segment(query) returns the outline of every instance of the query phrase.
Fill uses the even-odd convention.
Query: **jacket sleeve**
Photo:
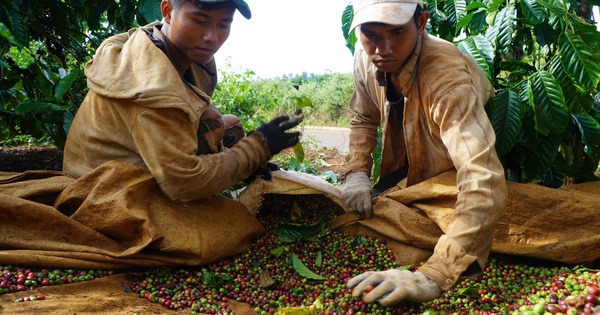
[[[360,49],[356,54],[355,58],[354,73],[355,89],[349,103],[349,108],[352,114],[350,122],[349,149],[349,154],[346,156],[347,166],[344,173],[354,170],[365,170],[370,176],[373,163],[373,159],[371,155],[377,144],[377,138],[378,128],[380,121],[380,110],[369,94],[369,89],[374,88],[373,83],[368,80],[375,80],[369,76],[367,72],[368,67],[366,66],[364,52]]]
[[[485,264],[491,248],[495,226],[506,204],[507,191],[503,168],[495,151],[495,134],[484,108],[483,94],[470,84],[461,84],[452,89],[438,100],[434,100],[434,105],[431,115],[438,126],[441,138],[457,170],[457,187],[459,191],[453,216],[448,226],[441,229],[446,233],[437,242],[433,256],[419,269],[446,291],[455,285],[461,277],[473,275],[480,273]]]
[[[242,180],[248,177],[261,165],[266,164],[270,156],[267,144],[263,136],[258,133],[254,133],[244,138],[231,148],[220,153],[205,155],[195,155],[198,145],[195,127],[190,121],[188,115],[181,110],[165,108],[166,109],[145,109],[137,113],[135,124],[132,128],[132,136],[139,154],[162,189],[171,200],[178,201],[187,201],[208,198],[218,194]]]

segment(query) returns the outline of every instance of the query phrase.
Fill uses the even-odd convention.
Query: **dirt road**
[[[341,153],[348,153],[349,144],[348,137],[350,132],[348,128],[313,126],[305,126],[303,130],[301,141],[304,143],[309,143],[313,141],[317,146],[336,149]]]

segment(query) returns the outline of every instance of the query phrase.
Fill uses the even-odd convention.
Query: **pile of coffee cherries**
[[[0,294],[4,294],[22,291],[33,290],[40,287],[47,286],[74,283],[91,280],[113,274],[112,270],[86,270],[64,269],[28,268],[8,265],[0,266]],[[28,297],[17,298],[14,302],[22,302],[38,300],[44,300],[45,296],[40,294],[36,295],[35,294]]]
[[[366,304],[359,298],[353,297],[346,283],[352,277],[366,271],[399,268],[417,270],[419,266],[399,266],[386,242],[376,238],[357,235],[347,235],[332,230],[324,223],[341,213],[341,209],[324,195],[287,196],[266,195],[259,217],[267,232],[254,242],[251,248],[231,258],[200,267],[167,267],[139,270],[128,274],[130,282],[128,291],[152,302],[161,304],[167,310],[187,310],[191,314],[233,314],[230,301],[247,304],[257,314],[277,314],[293,308],[300,308],[307,314],[323,314],[327,315],[360,314],[489,315],[493,314],[514,315],[600,315],[599,277],[600,271],[582,266],[562,266],[547,262],[503,257],[492,255],[481,275],[477,278],[465,280],[435,300],[425,303],[401,303],[393,307],[383,307],[377,304]],[[96,279],[114,273],[109,270],[44,269],[1,266],[0,294],[36,289],[41,286],[65,284]],[[33,294],[14,302],[31,301],[45,299],[40,295]],[[315,304],[322,305],[322,309],[313,308]]]
[[[278,228],[287,221],[312,226],[319,220],[326,221],[340,214],[340,209],[324,196],[270,196],[264,203],[259,218],[268,231],[242,254],[201,268],[161,269],[150,270],[132,282],[131,289],[142,297],[161,304],[170,309],[190,309],[192,314],[229,314],[228,301],[233,300],[251,305],[256,314],[276,314],[283,309],[313,305],[318,300],[323,304],[322,313],[327,315],[344,314],[484,314],[526,315],[543,314],[562,314],[599,315],[598,284],[599,272],[581,266],[571,267],[527,264],[498,257],[491,258],[481,276],[463,282],[434,301],[420,304],[404,303],[388,308],[375,304],[367,304],[352,296],[346,282],[352,277],[366,271],[399,268],[417,270],[419,266],[400,266],[395,263],[394,256],[384,241],[370,237],[347,235],[325,228],[315,237],[290,242],[281,237]]]

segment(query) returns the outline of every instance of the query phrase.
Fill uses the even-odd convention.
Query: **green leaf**
[[[558,44],[561,61],[566,72],[573,81],[582,86],[587,90],[595,88],[600,78],[600,59],[591,48],[591,47],[582,40],[580,36],[569,31],[566,31],[560,35]]]
[[[69,131],[75,116],[75,115],[72,111],[66,110],[65,110],[63,118],[63,126],[64,134],[67,135]]]
[[[295,271],[301,276],[309,279],[318,280],[325,280],[325,278],[324,277],[319,275],[308,269],[305,265],[294,253],[290,253],[290,258]]]
[[[517,93],[509,89],[500,92],[489,101],[487,108],[489,108],[488,113],[496,135],[496,149],[499,156],[502,156],[508,153],[514,146],[517,140],[517,136],[521,127],[521,113],[522,113],[520,100]]]
[[[317,256],[315,260],[315,265],[318,267],[322,267],[322,260],[323,260],[321,251],[318,251],[317,254]]]
[[[302,239],[318,235],[326,227],[326,223],[321,220],[308,225],[302,224],[290,223],[286,223],[279,225],[276,229],[276,234],[280,237],[295,240]]]
[[[23,114],[31,112],[34,113],[39,113],[44,111],[49,108],[52,108],[52,106],[57,104],[48,103],[44,102],[24,102],[14,108],[15,113],[18,114]]]
[[[497,13],[500,8],[506,1],[504,0],[491,0],[487,5],[487,9],[488,15],[492,16]]]
[[[467,4],[465,0],[453,0],[449,1],[445,1],[444,9],[448,15],[448,20],[452,27],[456,28],[459,22],[466,14],[466,10]]]
[[[525,62],[517,60],[502,60],[500,63],[500,69],[503,71],[507,71],[513,73],[513,72],[517,72],[523,74],[531,73],[536,71],[537,69],[533,66]]]
[[[573,25],[574,29],[574,33],[579,35],[584,42],[591,47],[592,51],[598,52],[600,49],[600,33],[595,25],[593,25],[582,19],[578,18]]]
[[[537,147],[533,150],[524,154],[522,165],[523,179],[526,182],[532,181],[542,176],[552,165],[558,153],[558,149],[560,141],[560,138],[555,136],[548,136],[541,134],[537,134],[536,137]]]
[[[472,286],[468,286],[470,287],[456,289],[458,290],[454,293],[458,296],[477,297],[479,296],[479,294]]]
[[[534,31],[535,39],[538,44],[543,47],[551,45],[554,45],[558,37],[559,33],[555,30],[547,23],[541,23],[534,26]]]
[[[22,48],[23,46],[22,44],[18,42],[11,32],[9,28],[4,24],[0,21],[0,38],[3,38],[7,40],[13,45],[18,46],[16,47]],[[8,65],[4,66],[8,68]]]
[[[357,236],[355,242],[354,242],[356,246],[362,245],[366,245],[368,243],[366,238],[362,235],[358,235],[360,236]]]
[[[211,289],[218,289],[220,288],[226,283],[233,279],[233,277],[229,275],[225,274],[219,274],[211,272],[207,272],[203,274],[202,278],[203,282],[207,284]]]
[[[480,30],[484,27],[485,23],[486,12],[484,3],[479,2],[470,4],[467,8],[467,12],[470,12],[462,17],[456,25],[455,34],[459,34],[461,29],[464,28],[468,32],[467,25],[472,24],[471,31],[476,31]],[[474,10],[472,9],[477,8]]]
[[[133,3],[125,2],[119,7],[119,9],[120,17],[125,20],[133,20],[135,19],[136,9],[135,5]]]
[[[287,97],[290,99],[294,101],[298,109],[303,109],[309,107],[307,108],[313,107],[313,104],[311,99],[307,95],[303,95],[301,96],[293,96]]]
[[[301,163],[304,161],[305,154],[302,143],[300,142],[299,142],[292,147],[292,148],[298,162]]]
[[[514,5],[508,5],[500,11],[496,17],[495,22],[499,28],[496,44],[496,48],[504,55],[508,55],[509,50],[512,40],[515,27],[516,11]]]
[[[572,115],[573,118],[579,129],[581,133],[582,140],[585,145],[584,151],[597,163],[600,159],[600,123],[593,118],[589,115]]]
[[[67,92],[70,88],[73,82],[78,78],[81,73],[79,70],[74,69],[72,70],[71,70],[69,74],[60,79],[55,89],[55,99],[58,100],[62,99],[63,97]]]
[[[556,188],[563,186],[564,182],[565,176],[567,176],[562,170],[564,165],[557,165],[558,163],[562,163],[563,159],[561,155],[557,154],[555,161],[551,167],[540,177],[540,184],[547,187]],[[561,161],[557,163],[558,159]]]
[[[482,9],[474,13],[473,17],[470,23],[471,26],[470,29],[474,34],[478,34],[482,33],[482,31],[488,27],[488,23],[486,22],[487,14],[486,10]]]
[[[537,130],[543,134],[562,134],[566,129],[569,121],[568,110],[566,106],[564,96],[559,84],[553,76],[548,71],[539,71],[532,76],[529,80],[530,91],[529,92],[529,101],[535,112],[535,123]]]
[[[483,71],[490,81],[493,80],[492,72],[490,68],[490,64],[486,58],[481,52],[477,46],[476,39],[475,37],[468,37],[468,38],[458,43],[457,46],[460,49],[466,54],[472,58],[482,71]]]
[[[466,8],[466,12],[469,12],[478,11],[481,9],[486,9],[486,4],[482,2],[478,1],[474,1],[469,3]]]
[[[425,2],[425,10],[429,12],[430,14],[430,19],[436,21],[440,22],[448,20],[448,17],[445,12],[442,11],[438,9],[434,2]]]
[[[284,252],[286,248],[286,246],[279,246],[279,247],[272,249],[270,252],[273,256],[277,258],[281,256]]]
[[[566,74],[558,56],[554,56],[550,63],[550,70],[552,74],[556,79],[561,87],[564,95],[566,104],[571,114],[585,114],[593,107],[593,97],[584,89],[573,82],[570,77]]]
[[[535,1],[540,5],[541,5],[546,8],[552,13],[556,16],[560,17],[566,15],[565,7],[562,2],[550,0],[551,1],[543,0],[533,0]]]
[[[345,8],[342,15],[342,31],[346,44],[346,46],[354,56],[356,42],[357,42],[356,32],[354,29],[350,33],[350,29],[353,19],[353,8],[352,4],[348,4]]]
[[[521,0],[520,3],[521,9],[524,15],[531,24],[536,25],[541,23],[545,20],[548,13],[548,10],[544,7],[536,0]]]
[[[139,9],[142,15],[147,22],[159,21],[162,19],[162,15],[160,7],[161,0],[142,0],[139,5]]]
[[[48,76],[48,72],[37,63],[34,63],[29,66],[29,68],[35,75],[34,80],[30,81],[31,80],[24,81],[24,85],[26,85],[26,88],[36,89],[41,92],[44,98],[49,99],[53,99],[54,87],[54,82],[52,82]]]
[[[88,27],[92,30],[97,30],[101,28],[101,22],[104,11],[105,13],[105,8],[104,4],[100,3],[99,2],[98,6],[94,7],[90,13],[87,22]]]
[[[455,27],[454,34],[459,34],[462,28],[467,26],[472,20],[475,15],[475,13],[471,13],[469,14],[468,14],[459,20]]]
[[[320,174],[319,177],[330,183],[335,184],[339,181],[338,180],[337,176],[334,171],[329,170]]]
[[[14,37],[16,43],[18,43],[17,47],[21,48],[26,45],[29,41],[29,36],[28,29],[25,24],[23,17],[17,10],[12,7],[8,7],[6,8],[10,18],[10,26],[11,32]]]

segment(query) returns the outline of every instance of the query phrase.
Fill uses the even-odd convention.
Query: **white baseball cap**
[[[357,26],[364,23],[375,22],[393,25],[402,25],[411,20],[418,4],[422,9],[423,5],[423,0],[353,0],[352,4],[354,12],[353,20],[350,28],[350,32]]]

